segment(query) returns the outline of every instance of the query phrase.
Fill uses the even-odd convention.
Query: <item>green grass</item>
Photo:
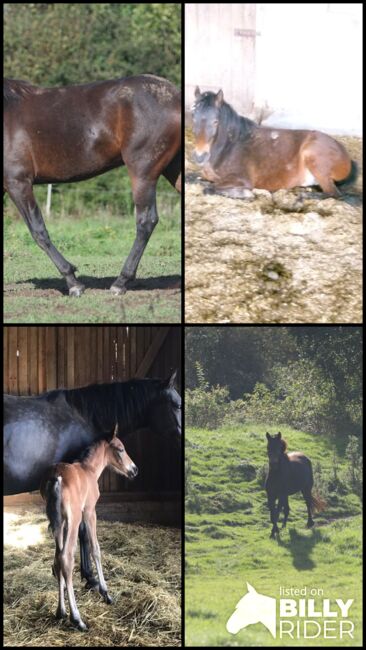
[[[360,500],[353,494],[332,496],[324,513],[315,515],[316,527],[310,531],[306,529],[306,507],[301,495],[290,496],[290,515],[287,528],[281,532],[279,541],[269,539],[271,528],[264,490],[254,472],[266,462],[265,430],[275,433],[278,429],[250,425],[239,429],[223,429],[215,431],[191,430],[186,433],[186,457],[191,465],[190,498],[193,490],[202,509],[200,513],[185,511],[186,553],[185,601],[186,607],[186,645],[191,646],[324,646],[362,646],[361,631],[361,532],[362,528]],[[350,618],[355,624],[355,638],[331,639],[274,639],[262,624],[250,625],[234,636],[228,633],[225,626],[238,601],[246,592],[247,581],[263,594],[278,598],[280,587],[304,587],[324,590],[324,598],[354,599]],[[324,472],[331,469],[332,445],[328,440],[282,427],[282,433],[289,443],[289,450],[302,450],[314,462],[319,461]],[[345,458],[340,458],[340,473],[345,467]],[[322,599],[315,597],[316,604]]]
[[[135,219],[133,213],[111,214],[101,208],[88,207],[72,213],[73,217],[65,216],[62,208],[48,219],[46,224],[52,240],[61,253],[78,268],[77,276],[86,286],[86,291],[80,299],[69,298],[66,291],[66,283],[48,257],[34,242],[26,226],[8,200],[5,215],[4,240],[4,279],[5,287],[4,310],[4,321],[10,323],[25,322],[29,323],[118,322],[181,322],[181,298],[179,288],[181,269],[181,233],[179,197],[172,194],[157,200],[160,220],[148,244],[138,269],[136,281],[123,297],[115,297],[109,292],[109,288],[118,275],[134,241],[135,233]]]

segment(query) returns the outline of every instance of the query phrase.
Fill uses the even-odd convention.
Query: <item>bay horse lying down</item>
[[[168,80],[151,75],[140,75],[126,78],[58,88],[41,88],[22,81],[4,79],[4,188],[18,209],[37,244],[45,251],[59,271],[65,278],[70,296],[80,296],[86,287],[75,278],[76,267],[64,258],[51,241],[40,209],[33,194],[33,184],[73,182],[91,178],[126,164],[130,178],[136,211],[137,231],[135,241],[119,276],[111,286],[111,291],[116,294],[124,293],[128,281],[134,279],[141,257],[158,220],[156,205],[156,185],[161,174],[180,192],[181,188],[181,93]]]
[[[279,129],[261,127],[252,121],[237,114],[231,106],[225,102],[222,90],[217,93],[205,92],[201,94],[200,89],[196,86],[195,101],[192,112],[195,141],[194,157],[196,162],[203,165],[203,175],[206,180],[213,182],[216,191],[232,198],[251,198],[253,188],[268,190],[272,192],[281,189],[288,189],[298,186],[320,185],[323,192],[333,196],[341,196],[334,182],[354,180],[356,173],[356,165],[351,160],[343,145],[331,137],[318,131]]]
[[[313,482],[312,462],[302,452],[295,452],[287,453],[287,444],[280,432],[273,436],[267,433],[267,450],[269,461],[269,468],[265,486],[267,494],[272,526],[270,538],[274,538],[280,532],[277,525],[282,508],[284,512],[283,528],[286,524],[290,510],[288,500],[288,496],[301,491],[307,506],[308,516],[307,527],[311,528],[314,524],[312,517],[313,510],[323,511],[326,505],[322,499],[312,494]],[[278,499],[278,505],[275,504]]]
[[[112,600],[108,593],[102,570],[101,557],[96,531],[96,516],[95,507],[99,497],[98,480],[105,467],[109,467],[118,473],[130,479],[134,478],[139,471],[127,454],[123,444],[117,437],[118,424],[110,441],[102,440],[87,448],[82,462],[68,463],[59,463],[52,466],[44,478],[40,487],[41,494],[46,503],[46,510],[56,545],[53,571],[59,582],[59,600],[56,618],[66,618],[64,595],[65,582],[70,606],[70,620],[81,631],[88,629],[81,618],[76,603],[73,587],[72,575],[74,564],[74,558],[79,526],[82,520],[86,525],[91,546],[91,551],[96,565],[99,581],[99,591],[107,604],[111,604]]]

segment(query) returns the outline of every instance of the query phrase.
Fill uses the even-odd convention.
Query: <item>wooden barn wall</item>
[[[250,111],[254,101],[255,79],[256,21],[256,3],[186,3],[185,8],[185,107],[188,111],[194,100],[194,90],[197,85],[204,91],[210,90],[216,92],[221,88],[227,101],[233,105],[238,112],[245,113]]]
[[[34,395],[57,388],[72,388],[94,383],[121,381],[136,377],[168,377],[173,368],[178,368],[177,387],[180,392],[181,348],[181,331],[179,327],[162,327],[75,326],[9,326],[4,328],[3,354],[4,370],[4,392],[20,395]],[[135,481],[131,482],[106,469],[100,481],[101,493],[140,493],[142,497],[158,493],[176,492],[180,490],[180,459],[175,446],[146,430],[129,435],[125,440],[127,451],[139,467],[140,473]]]

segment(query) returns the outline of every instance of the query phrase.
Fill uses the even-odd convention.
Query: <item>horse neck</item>
[[[118,421],[120,433],[126,434],[143,427],[147,424],[148,409],[152,402],[157,396],[158,390],[152,380],[130,380],[132,381],[97,385],[68,391],[64,391],[67,401],[78,410],[82,417],[92,425],[95,431],[111,431]]]
[[[279,462],[277,466],[272,465],[272,467],[269,463],[269,471],[274,472],[272,473],[280,472],[283,468],[287,466],[287,464],[289,461],[288,454],[284,451],[283,451],[280,456]]]
[[[88,457],[83,460],[81,464],[83,468],[88,470],[92,472],[98,480],[103,471],[108,464],[107,456],[106,451],[106,446],[109,444],[105,441],[100,441],[90,453]]]
[[[235,143],[236,143],[240,136],[242,120],[244,119],[239,116],[229,104],[224,103],[221,109],[221,113],[217,133],[211,149],[211,159],[213,164],[219,164],[220,160]]]

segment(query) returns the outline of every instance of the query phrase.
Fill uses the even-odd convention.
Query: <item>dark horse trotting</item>
[[[33,184],[72,182],[87,179],[126,164],[130,178],[136,211],[137,231],[135,241],[119,276],[111,286],[112,293],[121,294],[126,290],[126,284],[135,277],[138,265],[150,237],[158,221],[156,205],[156,184],[161,174],[180,192],[181,188],[181,93],[168,80],[151,75],[141,75],[121,79],[57,88],[41,88],[22,81],[4,79],[4,187],[24,219],[34,240],[47,254],[65,279],[70,295],[80,296],[85,288],[75,277],[76,267],[66,260],[52,243],[33,193]]]
[[[197,86],[195,93],[195,101],[192,112],[195,147],[194,155],[196,162],[203,165],[203,175],[205,179],[214,183],[215,191],[233,198],[251,198],[253,188],[273,191],[301,186],[319,185],[326,194],[337,196],[341,195],[334,182],[354,179],[356,172],[356,165],[351,160],[343,145],[331,137],[318,131],[281,129],[260,127],[252,121],[237,114],[231,106],[225,102],[222,90],[217,93],[209,92],[201,93]]]
[[[106,384],[92,384],[83,388],[53,390],[35,397],[25,397],[13,395],[4,395],[4,494],[8,495],[37,490],[47,469],[55,463],[71,463],[78,459],[87,446],[107,438],[117,422],[121,437],[142,428],[147,428],[159,435],[163,435],[178,442],[178,450],[181,436],[181,399],[174,387],[176,371],[167,379],[142,379]],[[81,574],[86,580],[89,587],[99,588],[99,584],[93,576],[90,562],[88,538],[85,526],[81,522],[79,530],[81,561]]]
[[[270,538],[274,538],[280,532],[277,525],[282,508],[284,512],[283,527],[286,525],[290,509],[288,500],[288,496],[301,491],[307,506],[308,516],[307,527],[310,528],[315,524],[312,518],[313,510],[322,511],[326,504],[321,498],[312,494],[313,482],[312,462],[302,452],[295,452],[287,453],[287,444],[280,432],[273,436],[266,432],[267,442],[267,448],[269,463],[269,468],[265,485],[272,526]]]

